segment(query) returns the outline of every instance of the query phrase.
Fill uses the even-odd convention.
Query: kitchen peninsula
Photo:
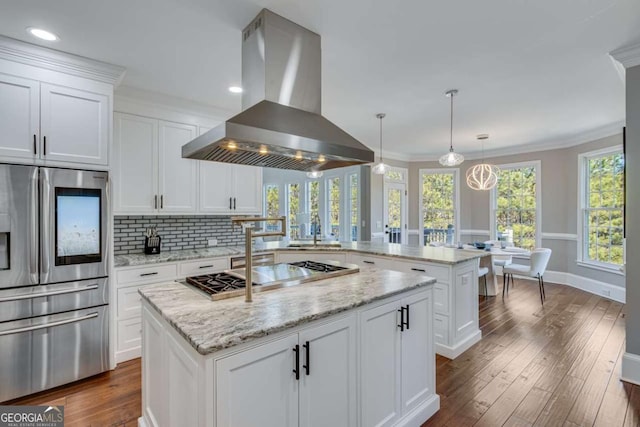
[[[382,422],[397,425],[420,425],[439,409],[439,398],[435,393],[435,356],[433,346],[433,287],[436,279],[416,272],[408,273],[371,268],[357,273],[254,294],[253,303],[245,303],[242,297],[213,301],[183,284],[172,282],[142,288],[143,368],[143,412],[141,426],[181,425],[228,427],[246,425],[277,426],[312,425],[377,425]]]

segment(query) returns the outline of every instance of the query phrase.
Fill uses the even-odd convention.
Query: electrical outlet
[[[215,239],[208,239],[208,245],[209,247],[213,246],[217,246],[218,242],[217,239],[213,238]]]

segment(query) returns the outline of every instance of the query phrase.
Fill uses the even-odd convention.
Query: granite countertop
[[[347,251],[375,255],[396,257],[413,260],[433,262],[451,265],[477,258],[488,256],[490,252],[475,250],[470,250],[441,247],[417,247],[397,244],[362,242],[343,242],[341,247],[287,247],[287,242],[269,242],[254,245],[254,253],[282,251],[319,251],[334,252]],[[198,259],[240,255],[244,255],[244,246],[233,246],[231,247],[211,247],[204,249],[183,250],[175,251],[167,251],[157,255],[134,254],[124,255],[115,255],[114,260],[114,267],[133,266]]]
[[[185,285],[175,282],[144,287],[139,290],[140,295],[165,319],[201,354],[205,355],[252,340],[367,304],[383,298],[435,283],[436,279],[425,275],[374,269],[369,269],[357,273],[254,294],[252,303],[245,303],[243,296],[213,302],[199,292]]]

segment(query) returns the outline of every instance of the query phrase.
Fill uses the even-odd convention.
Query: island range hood
[[[317,171],[374,162],[374,152],[321,115],[321,45],[320,36],[264,8],[242,33],[242,112],[183,146],[182,157],[203,160],[304,171]]]

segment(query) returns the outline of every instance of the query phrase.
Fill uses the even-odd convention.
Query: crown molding
[[[124,77],[126,71],[124,67],[119,66],[39,46],[3,36],[0,36],[0,59],[6,60],[84,78],[109,84],[115,87],[119,85]]]
[[[610,56],[623,65],[626,69],[637,66],[640,66],[640,43],[634,44],[622,47],[610,52]]]
[[[541,140],[524,144],[488,150],[484,150],[484,158],[491,158],[522,154],[559,149],[568,148],[612,136],[622,134],[622,130],[625,124],[623,121],[613,123],[574,135],[569,135],[562,137]],[[430,155],[421,156],[417,155],[406,156],[398,153],[397,157],[406,157],[411,162],[433,161],[437,162],[440,156]],[[470,160],[475,160],[483,158],[482,151],[477,151],[473,152],[460,152],[465,156],[465,161]],[[388,158],[396,158],[395,154],[389,154]]]

